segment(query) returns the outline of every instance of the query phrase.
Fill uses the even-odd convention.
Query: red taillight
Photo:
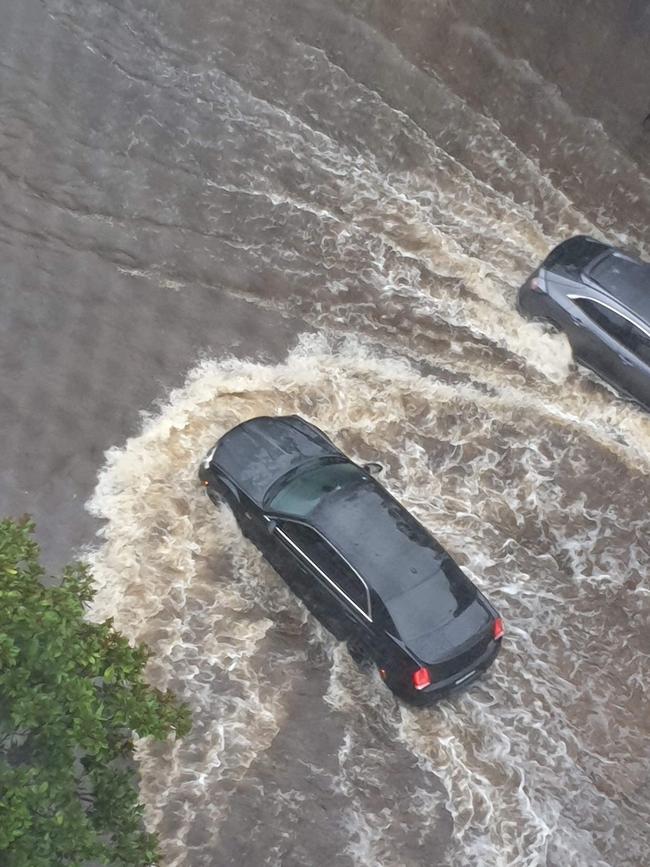
[[[545,285],[543,280],[539,277],[533,277],[530,281],[530,286],[533,291],[540,293],[545,293],[546,291]]]
[[[421,667],[412,674],[412,681],[415,689],[422,690],[431,684],[431,678],[428,669],[424,667]]]
[[[498,617],[500,618],[496,618],[493,624],[493,639],[497,640],[502,638],[505,632],[502,618]]]

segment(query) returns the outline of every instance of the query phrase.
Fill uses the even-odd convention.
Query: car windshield
[[[579,271],[585,268],[602,252],[607,248],[595,240],[581,236],[576,236],[557,246],[547,257],[543,266],[552,270],[558,266]]]
[[[298,517],[306,517],[325,495],[341,489],[363,476],[363,471],[353,463],[340,461],[335,463],[320,463],[295,475],[286,482],[280,482],[279,491],[275,485],[271,490],[265,507],[274,511]]]

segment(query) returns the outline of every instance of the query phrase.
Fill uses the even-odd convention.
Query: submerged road
[[[515,288],[550,246],[569,234],[588,231],[650,257],[649,5],[639,0],[593,0],[584,4],[414,0],[281,0],[161,2],[121,0],[0,0],[0,358],[2,364],[0,494],[3,513],[35,515],[46,562],[55,569],[84,549],[91,550],[98,581],[97,617],[111,615],[127,634],[154,647],[151,678],[182,693],[194,707],[195,729],[181,745],[140,748],[148,822],[160,832],[167,865],[617,865],[645,865],[650,848],[649,725],[650,419],[573,364],[564,338],[521,321],[514,309]],[[196,462],[217,436],[244,417],[299,411],[328,431],[349,453],[386,463],[386,484],[449,548],[507,616],[507,645],[491,675],[465,695],[424,714],[400,708],[374,677],[361,673],[238,534],[228,513],[210,509],[194,483]]]

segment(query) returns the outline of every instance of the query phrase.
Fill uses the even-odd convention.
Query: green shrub
[[[83,618],[86,607],[93,595],[92,579],[86,567],[77,564],[66,568],[57,586],[43,586],[38,546],[34,540],[32,522],[0,521],[0,863],[6,867],[61,867],[91,863],[146,866],[159,862],[155,836],[144,832],[133,759],[133,735],[165,739],[171,731],[180,737],[190,729],[189,711],[170,692],[162,693],[144,682],[143,670],[150,652],[143,646],[134,647],[114,629],[110,620],[97,625]]]

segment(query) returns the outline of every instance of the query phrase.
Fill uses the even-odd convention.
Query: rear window
[[[332,463],[320,464],[299,474],[287,482],[277,493],[273,494],[266,505],[267,509],[299,517],[307,517],[323,497],[328,494],[341,489],[360,478],[363,474],[360,468],[349,462]]]

